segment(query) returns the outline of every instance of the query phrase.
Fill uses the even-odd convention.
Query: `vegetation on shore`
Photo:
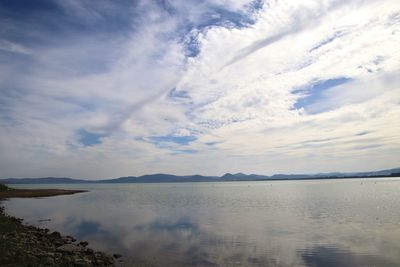
[[[63,236],[57,232],[52,232],[48,229],[43,229],[23,224],[22,220],[5,214],[4,208],[0,206],[0,266],[9,267],[15,266],[26,267],[64,266],[68,267],[79,266],[85,267],[92,266],[114,266],[114,258],[101,252],[96,252],[87,247],[88,243],[84,241],[78,243],[73,237],[67,236]],[[39,190],[29,190],[28,194],[24,189],[20,191],[25,192],[23,196],[31,195],[32,197],[39,196],[44,196],[43,191]],[[11,189],[0,183],[0,200],[2,199],[1,194],[7,192],[17,192],[21,190]],[[54,192],[48,192],[50,195],[63,194],[61,191]],[[73,193],[68,190],[64,190],[67,195]],[[17,196],[20,192],[15,194],[9,197]],[[34,195],[34,191],[37,191],[37,195]]]
[[[9,187],[4,184],[0,183],[0,192],[7,191],[9,190]]]

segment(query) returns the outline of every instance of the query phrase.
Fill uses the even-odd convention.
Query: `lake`
[[[400,178],[378,178],[371,179],[316,180],[257,182],[177,183],[142,184],[86,184],[64,185],[19,185],[13,187],[24,188],[47,188],[88,189],[89,193],[38,199],[12,199],[3,203],[8,213],[24,219],[27,223],[57,231],[89,242],[92,248],[110,253],[123,253],[123,266],[332,266],[400,266]]]

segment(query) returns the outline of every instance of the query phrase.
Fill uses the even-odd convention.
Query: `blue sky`
[[[4,0],[0,5],[0,177],[70,176],[90,179],[154,173],[221,175],[227,172],[270,174],[277,173],[308,173],[336,171],[360,171],[398,167],[400,151],[400,47],[400,2],[388,0],[258,1],[245,0],[171,1],[108,1],[68,0],[12,1]]]

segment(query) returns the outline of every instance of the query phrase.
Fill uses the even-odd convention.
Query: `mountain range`
[[[66,184],[89,183],[157,183],[180,182],[212,182],[235,181],[260,181],[283,180],[325,179],[361,178],[386,177],[400,177],[400,168],[396,168],[386,170],[367,172],[343,173],[338,172],[330,173],[306,174],[275,174],[271,176],[237,173],[235,174],[227,173],[222,176],[208,176],[196,175],[180,176],[168,174],[155,174],[139,176],[131,176],[108,179],[100,180],[95,180],[77,179],[61,177],[29,178],[12,178],[0,179],[0,183],[7,184]]]

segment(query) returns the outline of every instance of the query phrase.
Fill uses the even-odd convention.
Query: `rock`
[[[61,240],[56,240],[52,242],[55,244],[58,248],[58,246],[62,246],[62,245],[67,243],[68,245],[68,242],[64,242],[64,241],[60,239]]]
[[[47,252],[46,255],[48,257],[54,258],[55,257],[55,253],[51,252]]]
[[[72,244],[65,244],[58,247],[57,247],[56,251],[61,252],[71,253],[71,254],[79,252],[83,252],[83,248],[79,246]]]
[[[0,205],[0,220],[12,226],[9,231],[1,231],[0,236],[0,266],[3,266],[2,256],[6,262],[11,262],[15,263],[14,265],[3,265],[5,266],[53,266],[74,267],[78,266],[87,267],[91,266],[106,267],[116,266],[114,258],[100,252],[95,252],[90,248],[88,248],[88,241],[76,242],[76,239],[70,236],[62,236],[58,231],[52,232],[48,229],[42,229],[32,226],[22,224],[21,220],[5,215]]]
[[[68,236],[65,237],[68,238],[73,242],[74,242],[77,240],[73,237],[68,235]]]
[[[122,257],[122,255],[120,254],[113,254],[113,257],[117,259]]]
[[[51,257],[47,257],[42,260],[45,265],[49,265],[53,266],[55,262],[53,258]]]
[[[80,259],[76,259],[74,262],[75,266],[90,266],[92,265],[90,261],[83,259],[79,258]]]
[[[62,241],[67,244],[70,244],[74,242],[75,241],[74,238],[73,238],[69,236],[65,236],[67,237],[62,237]]]
[[[49,236],[51,237],[49,238],[60,239],[61,238],[61,234],[59,232],[56,231],[52,232]]]
[[[88,243],[87,241],[83,241],[79,242],[79,245],[83,247],[85,247],[89,244]]]

